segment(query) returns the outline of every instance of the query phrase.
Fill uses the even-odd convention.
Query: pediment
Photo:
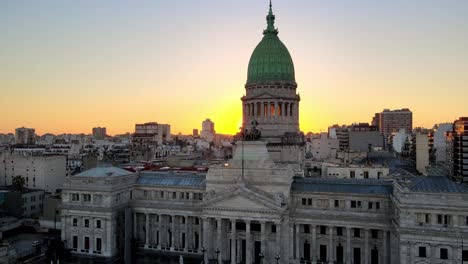
[[[254,211],[280,211],[284,209],[276,204],[274,200],[269,197],[263,196],[262,194],[254,193],[250,190],[244,187],[237,189],[237,190],[215,196],[210,199],[204,203],[203,207],[208,208],[226,210]]]

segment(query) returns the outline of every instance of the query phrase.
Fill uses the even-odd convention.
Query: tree
[[[18,175],[14,177],[13,176],[12,182],[13,188],[16,190],[21,192],[24,188],[25,183],[25,179],[22,176]]]

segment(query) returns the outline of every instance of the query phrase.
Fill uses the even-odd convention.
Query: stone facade
[[[233,158],[224,164],[212,166],[207,174],[163,172],[142,172],[135,174],[111,167],[94,169],[68,178],[64,186],[62,218],[63,225],[63,240],[78,254],[112,257],[118,257],[120,252],[125,252],[125,244],[133,239],[140,250],[205,257],[206,262],[217,258],[224,263],[261,263],[260,253],[264,254],[263,263],[275,263],[277,255],[281,263],[461,263],[461,238],[468,238],[468,189],[441,177],[419,177],[406,181],[396,181],[365,179],[320,179],[304,178],[298,165],[277,164],[271,160],[264,142],[243,142],[243,150],[237,148]],[[96,220],[102,221],[98,229]],[[100,251],[96,246],[100,238]]]

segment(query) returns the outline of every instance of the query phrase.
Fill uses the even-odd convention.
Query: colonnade
[[[262,118],[277,117],[292,117],[292,120],[297,120],[298,115],[298,111],[297,106],[299,105],[295,102],[285,101],[280,101],[276,100],[272,101],[259,100],[261,101],[248,102],[244,102],[243,109],[245,118],[252,117]]]

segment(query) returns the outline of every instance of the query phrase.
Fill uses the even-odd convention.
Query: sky
[[[251,53],[261,39],[268,7],[268,0],[198,0],[142,0],[138,1],[102,0],[65,1],[61,0],[0,0],[0,133],[12,133],[17,126],[36,127],[36,133],[90,133],[93,126],[106,126],[109,134],[133,132],[135,123],[154,121],[171,124],[171,132],[188,134],[206,118],[213,119],[217,133],[236,133],[241,123],[241,98],[244,94],[248,63]],[[371,121],[372,116],[386,108],[410,108],[413,112],[414,126],[432,127],[435,123],[450,122],[461,116],[468,116],[468,1],[454,0],[398,0],[386,1],[362,0],[273,0],[273,9],[280,38],[288,48],[294,61],[300,101],[300,129],[305,132],[326,131],[329,125]]]

